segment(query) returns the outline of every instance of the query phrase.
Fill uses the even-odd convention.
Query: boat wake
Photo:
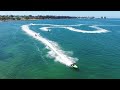
[[[84,24],[79,24],[77,25],[52,25],[49,27],[42,27],[38,29],[41,29],[43,31],[51,31],[50,27],[51,28],[64,28],[71,31],[83,33],[105,33],[110,32],[108,30],[101,28],[95,25],[91,26],[88,26],[97,30],[91,31],[82,30],[71,27],[72,26],[80,26]]]
[[[62,28],[72,31],[83,33],[105,33],[109,32],[108,30],[101,28],[96,25],[90,26],[88,26],[97,30],[92,31],[82,30],[71,27],[74,26],[80,26],[84,24],[70,25],[62,25],[46,24],[36,24],[30,23],[32,24],[23,25],[21,26],[22,30],[26,32],[26,33],[34,38],[44,44],[49,51],[47,55],[49,58],[54,58],[55,60],[56,61],[57,61],[68,66],[74,65],[72,66],[75,67],[74,64],[78,59],[73,57],[69,54],[67,53],[69,52],[64,51],[59,47],[58,43],[55,42],[47,39],[43,37],[38,33],[30,29],[29,26],[34,25],[41,25],[42,27],[41,26],[40,30],[45,31],[51,31],[51,28]]]
[[[65,66],[70,66],[75,63],[78,59],[76,58],[74,58],[70,56],[67,54],[66,53],[66,52],[62,50],[56,42],[52,41],[49,40],[43,37],[39,34],[33,31],[28,27],[33,24],[29,24],[27,25],[23,25],[21,26],[22,30],[26,32],[27,34],[31,36],[45,45],[49,51],[47,56],[55,59],[55,61],[59,61],[61,63],[67,65]]]

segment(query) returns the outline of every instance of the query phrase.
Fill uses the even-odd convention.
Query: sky
[[[98,17],[105,16],[109,18],[120,18],[120,11],[0,11],[0,15],[35,15],[33,16],[40,15],[50,15],[65,16],[93,16]]]

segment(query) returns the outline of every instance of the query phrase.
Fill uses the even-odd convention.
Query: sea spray
[[[70,65],[74,63],[79,59],[71,57],[66,54],[65,53],[62,49],[60,49],[59,45],[55,42],[54,42],[42,37],[39,33],[39,36],[38,33],[35,32],[30,29],[29,28],[30,25],[34,25],[32,24],[28,25],[23,25],[21,26],[23,31],[24,31],[29,35],[41,42],[50,50],[48,53],[48,55],[56,59],[55,60],[55,61],[59,61],[59,62],[68,66],[72,66]],[[38,36],[35,36],[36,35]]]

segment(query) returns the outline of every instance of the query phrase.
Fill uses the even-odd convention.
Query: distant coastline
[[[18,20],[16,21],[21,20],[37,20],[50,19],[95,19],[95,17],[77,17],[73,16],[75,17],[69,16],[48,16],[50,15],[42,16],[41,15],[35,16],[29,15],[27,16],[23,15],[25,16],[13,15],[0,15],[0,21],[11,21],[16,20],[14,21]],[[106,19],[106,17],[101,17],[101,19]]]

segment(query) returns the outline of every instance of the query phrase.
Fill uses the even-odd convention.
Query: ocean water
[[[55,20],[50,19],[48,20],[42,20],[16,21],[0,22],[0,79],[119,79],[120,77],[120,19],[53,19]],[[40,34],[39,36],[40,36],[41,41],[36,39],[28,34],[26,30],[27,30],[28,27],[30,30]],[[69,64],[72,62],[75,62],[78,67],[79,67],[79,71],[77,71],[71,68]],[[22,29],[22,26],[26,26],[27,28]]]

